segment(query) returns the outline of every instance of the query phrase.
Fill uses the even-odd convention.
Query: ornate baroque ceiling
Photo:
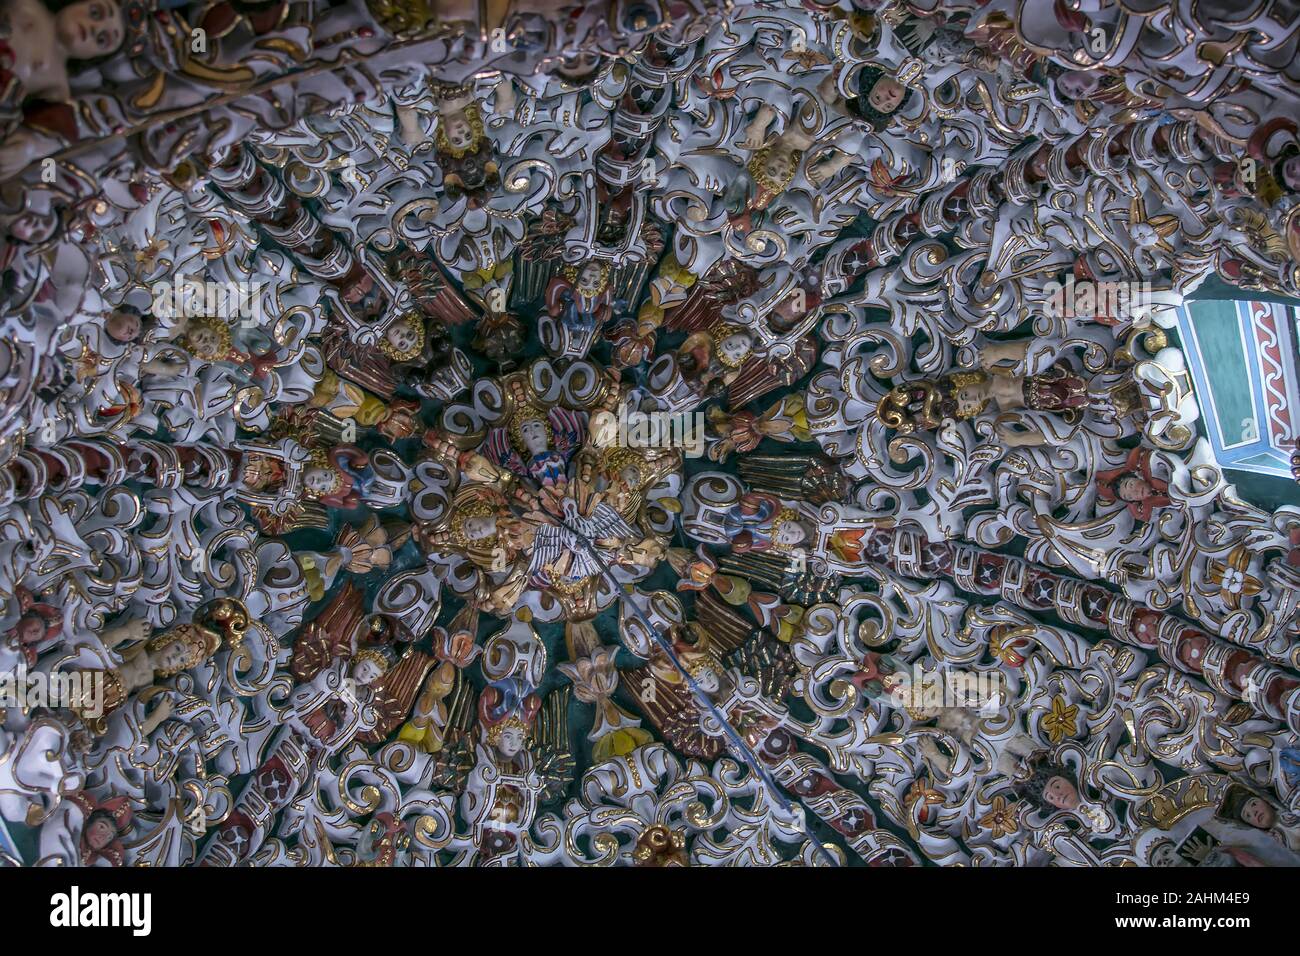
[[[1295,441],[1295,312],[1300,248],[1297,29],[1293,3],[976,0],[595,3],[288,0],[4,2],[0,387],[0,692],[0,861],[32,865],[1274,865],[1300,862],[1300,513],[1287,459]],[[1232,468],[1261,471],[1248,495]]]

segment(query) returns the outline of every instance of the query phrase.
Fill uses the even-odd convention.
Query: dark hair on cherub
[[[1065,779],[1078,791],[1079,787],[1078,779],[1073,770],[1063,764],[1051,760],[1044,755],[1030,761],[1028,778],[1018,783],[1016,789],[1022,799],[1038,810],[1053,810],[1058,809],[1046,799],[1045,792],[1049,781],[1058,777]]]

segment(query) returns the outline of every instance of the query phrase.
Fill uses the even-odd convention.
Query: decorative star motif
[[[1019,803],[1009,803],[1004,796],[996,796],[993,801],[990,810],[978,819],[978,824],[982,829],[991,831],[993,839],[999,839],[1017,831],[1019,827]]]
[[[1077,705],[1067,705],[1064,697],[1060,695],[1055,695],[1052,700],[1050,712],[1042,716],[1041,721],[1042,730],[1047,733],[1051,743],[1057,743],[1066,738],[1075,736],[1077,720],[1079,709]]]

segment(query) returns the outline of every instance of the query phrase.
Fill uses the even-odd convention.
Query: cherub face
[[[193,352],[200,355],[213,355],[218,352],[221,342],[216,332],[204,326],[199,326],[187,332],[186,337]]]
[[[1126,475],[1119,480],[1116,487],[1116,493],[1122,500],[1130,502],[1141,502],[1150,496],[1152,490],[1148,483],[1142,478],[1134,475]]]
[[[633,464],[629,464],[622,468],[619,473],[619,477],[625,486],[632,489],[639,488],[641,481],[641,477],[639,469]]]
[[[448,143],[455,149],[459,150],[469,148],[473,142],[473,130],[463,113],[456,113],[443,118],[445,135]]]
[[[546,427],[544,423],[533,418],[520,423],[520,435],[526,447],[531,454],[541,454],[547,450],[548,442]]]
[[[156,659],[159,669],[173,671],[183,669],[188,666],[188,657],[186,647],[179,641],[174,641],[165,646],[160,650]]]
[[[767,155],[763,164],[763,170],[765,174],[778,183],[784,183],[792,179],[794,172],[795,159],[788,150],[774,148]]]
[[[778,544],[792,546],[803,542],[806,538],[806,531],[798,522],[787,521],[780,524],[774,533],[773,540]]]
[[[906,91],[904,87],[894,79],[883,75],[875,81],[868,95],[868,102],[872,108],[881,113],[888,114],[896,110],[903,101]]]
[[[351,674],[356,683],[363,686],[371,684],[381,676],[381,671],[374,661],[364,658],[353,666]]]
[[[116,829],[110,821],[101,817],[92,821],[84,831],[85,841],[90,848],[97,851],[103,849],[113,842],[116,835]]]
[[[34,614],[23,618],[16,625],[17,638],[21,645],[29,645],[37,643],[44,636],[45,628],[43,620]]]
[[[133,341],[139,336],[141,329],[140,318],[131,312],[115,311],[107,320],[104,327],[107,334],[117,342],[128,342]]]
[[[1078,791],[1068,779],[1060,776],[1053,776],[1048,780],[1044,789],[1044,797],[1049,804],[1060,809],[1072,809],[1078,806],[1080,801]]]
[[[1270,829],[1276,821],[1276,812],[1268,803],[1256,797],[1251,797],[1245,801],[1241,808],[1240,815],[1242,821],[1254,827],[1261,829]]]
[[[973,737],[977,728],[978,712],[969,710],[960,709],[951,712],[952,716],[946,722],[949,729],[957,736],[967,740]]]
[[[970,417],[979,413],[987,398],[983,386],[978,384],[964,386],[957,393],[956,398],[958,414],[964,417]]]
[[[1293,191],[1300,192],[1300,155],[1296,155],[1290,157],[1283,162],[1281,170],[1283,181],[1287,188]]]
[[[715,670],[710,667],[702,668],[695,676],[696,683],[705,693],[712,694],[718,691],[720,684],[718,676]]]
[[[501,755],[508,758],[512,758],[524,749],[525,737],[523,731],[517,728],[511,727],[504,730],[500,735],[497,741],[496,746]]]
[[[462,530],[466,538],[471,541],[483,540],[489,538],[496,533],[496,519],[491,516],[474,516],[465,520],[462,526]]]
[[[1179,865],[1179,861],[1174,844],[1169,841],[1161,841],[1159,845],[1153,850],[1150,856],[1151,864],[1156,867],[1175,867]]]
[[[602,274],[601,266],[595,262],[586,262],[578,273],[579,284],[586,287],[594,287],[599,284]]]
[[[122,12],[117,0],[85,0],[65,7],[55,15],[55,29],[60,43],[71,59],[92,59],[110,54],[120,47],[124,38],[124,26]]]
[[[719,351],[721,355],[734,362],[742,361],[748,356],[752,349],[753,339],[746,333],[738,332],[727,336],[719,344]]]
[[[400,320],[393,323],[384,333],[387,341],[396,351],[402,354],[409,353],[416,345],[419,339],[418,331],[410,320]]]
[[[327,493],[333,489],[335,482],[334,473],[329,469],[318,466],[312,466],[305,470],[303,476],[303,482],[306,488],[317,493]]]
[[[1056,85],[1059,92],[1065,97],[1072,100],[1079,100],[1084,99],[1096,91],[1100,84],[1100,77],[1093,71],[1071,71],[1061,74],[1056,80]]]
[[[51,216],[41,216],[28,212],[21,215],[14,219],[10,225],[10,232],[13,237],[25,243],[32,244],[39,244],[50,238],[54,231],[56,222],[55,217]]]

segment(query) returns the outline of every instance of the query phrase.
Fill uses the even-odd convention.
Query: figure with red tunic
[[[805,521],[795,508],[786,505],[772,495],[747,491],[722,520],[724,531],[730,538],[733,551],[740,553],[751,551],[771,551],[791,555],[806,554],[816,539],[816,530]],[[870,529],[866,527],[839,528],[826,537],[824,557],[834,559],[835,563],[850,568],[860,566],[865,559],[865,537]]]
[[[722,196],[730,224],[742,237],[765,223],[767,209],[793,181],[802,161],[803,152],[785,139],[779,139],[770,145],[757,149],[742,171],[731,182]]]
[[[489,461],[521,477],[529,477],[545,488],[562,488],[569,483],[569,463],[576,451],[583,446],[587,438],[586,412],[555,405],[547,408],[534,403],[520,388],[512,384],[511,391],[514,406],[506,423],[490,430],[484,443],[484,455]]]
[[[118,867],[125,865],[125,855],[122,839],[132,831],[133,814],[128,797],[113,797],[98,801],[83,790],[69,796],[70,802],[76,805],[85,815],[79,842],[81,866],[104,865]]]
[[[16,623],[4,633],[5,650],[18,653],[30,668],[35,666],[39,652],[53,643],[62,632],[62,612],[54,606],[37,601],[35,595],[21,584],[14,589],[21,615]]]
[[[1097,501],[1101,504],[1123,503],[1133,517],[1144,522],[1150,522],[1155,509],[1169,505],[1173,502],[1168,493],[1168,482],[1152,476],[1150,464],[1150,450],[1138,447],[1131,450],[1124,465],[1118,468],[1097,473]]]
[[[1108,423],[1116,438],[1124,432],[1124,420],[1141,414],[1141,398],[1131,375],[1113,370],[1085,378],[1066,359],[1058,359],[1039,374],[1015,375],[1014,366],[1025,361],[1031,341],[990,343],[981,351],[981,370],[956,371],[933,381],[914,381],[893,388],[878,402],[878,415],[884,426],[902,434],[937,430],[945,421],[977,418],[992,410],[998,413],[993,424],[998,437],[1009,447],[1034,446],[1066,441],[1090,411],[1096,423]]]
[[[201,362],[222,363],[235,367],[252,382],[266,379],[270,371],[280,360],[268,339],[263,344],[271,347],[261,352],[256,352],[254,343],[249,343],[250,347],[241,349],[235,344],[231,326],[225,320],[203,317],[191,317],[186,320],[183,333],[177,342],[190,355]]]
[[[308,496],[317,498],[322,504],[340,508],[354,508],[365,501],[375,479],[369,456],[355,445],[339,445],[327,452],[313,452],[303,472],[304,491]]]
[[[79,139],[77,116],[69,83],[69,65],[81,61],[96,61],[121,49],[129,31],[123,0],[78,0],[74,2],[41,3],[37,0],[7,0],[0,9],[0,180],[9,178],[36,159]]]
[[[325,754],[332,754],[343,748],[358,735],[374,728],[379,723],[378,697],[373,686],[391,668],[391,660],[385,647],[369,646],[359,650],[349,658],[340,656],[316,673],[310,681],[295,688],[290,700],[291,714],[288,721],[310,745]]]

